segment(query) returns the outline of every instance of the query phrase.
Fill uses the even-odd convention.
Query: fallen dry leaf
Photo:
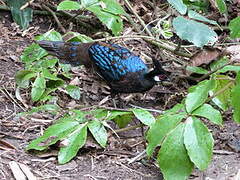
[[[212,61],[216,59],[221,55],[221,51],[219,49],[215,48],[207,48],[205,49],[204,49],[194,54],[191,60],[190,66],[199,66],[203,64],[208,64],[212,62]]]
[[[231,56],[230,60],[231,58],[231,61],[240,62],[240,45],[234,45],[236,46],[231,46],[226,48],[225,51],[225,53],[230,55]]]

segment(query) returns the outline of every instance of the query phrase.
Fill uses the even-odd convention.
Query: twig
[[[70,12],[62,11],[58,11],[61,13],[66,16],[70,18],[74,18],[80,25],[90,30],[91,31],[96,31],[96,29],[95,29],[88,23],[82,22],[81,19],[82,21],[84,16],[79,15],[77,16],[74,14],[68,13]],[[48,3],[46,3],[48,7],[49,7],[55,10],[56,12],[57,8],[56,7]],[[86,18],[84,19],[90,21],[92,18]]]
[[[27,2],[19,9],[22,10],[26,8],[35,1],[33,0],[31,0]]]
[[[145,157],[146,157],[146,150],[144,150],[144,151],[140,153],[136,156],[133,158],[129,160],[128,164],[130,164],[138,160],[140,160],[141,157],[141,159]]]
[[[215,93],[206,100],[206,102],[208,102],[214,98],[215,97],[221,94],[222,93],[234,84],[234,81],[231,81],[227,84],[221,89]]]
[[[115,130],[113,131],[116,133],[118,133],[127,131],[136,129],[140,127],[141,127],[145,126],[142,124],[138,124],[138,125],[126,127],[127,128],[123,128]]]
[[[2,88],[0,88],[0,91],[8,98],[13,101],[13,103],[17,105],[19,107],[24,111],[26,111],[26,109],[19,104],[12,96],[7,90],[4,86],[2,90]]]
[[[140,17],[135,11],[128,0],[124,0],[124,1],[129,9],[131,10],[129,11],[133,11],[132,12],[136,17],[139,21],[140,23],[143,27],[144,29],[145,27],[145,31],[146,31],[148,35],[153,37],[153,36],[151,32],[146,26],[146,25],[142,19]]]
[[[105,41],[119,39],[143,39],[148,42],[161,48],[169,51],[177,55],[184,57],[190,58],[192,55],[190,54],[178,51],[176,53],[175,49],[177,48],[169,46],[168,44],[164,43],[160,40],[153,37],[141,35],[127,35],[125,36],[109,37],[93,40],[96,41]]]
[[[201,77],[197,79],[197,82],[199,82],[205,79],[214,73],[226,66],[235,63],[232,61],[230,62],[229,62],[219,67],[214,70],[209,72],[206,74],[205,74]]]
[[[54,19],[56,22],[58,26],[64,34],[65,32],[66,34],[66,32],[65,28],[64,28],[56,15],[54,11],[53,11],[48,7],[46,5],[42,4],[42,7],[51,13],[54,18]]]

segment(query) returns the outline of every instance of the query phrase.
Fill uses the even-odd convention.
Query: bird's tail
[[[87,43],[73,42],[53,41],[49,41],[44,40],[36,42],[43,48],[51,55],[58,57],[61,61],[63,63],[68,63],[74,66],[80,65],[84,65],[90,67],[91,65],[91,63],[88,52],[88,48],[94,43]]]
[[[61,50],[62,50],[64,46],[64,42],[60,41],[49,41],[43,40],[41,41],[37,41],[37,42],[40,46],[41,47],[46,50],[48,51],[48,53],[54,56],[56,56],[60,58],[61,58]]]

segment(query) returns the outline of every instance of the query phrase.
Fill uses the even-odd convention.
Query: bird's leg
[[[117,94],[111,90],[110,94],[111,92],[111,96],[114,108],[118,108],[117,107],[116,103],[115,98]]]

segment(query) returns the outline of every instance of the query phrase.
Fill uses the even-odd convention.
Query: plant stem
[[[145,126],[143,124],[139,124],[137,125],[128,127],[120,129],[114,130],[114,132],[118,133],[126,131],[133,130],[137,128]]]

